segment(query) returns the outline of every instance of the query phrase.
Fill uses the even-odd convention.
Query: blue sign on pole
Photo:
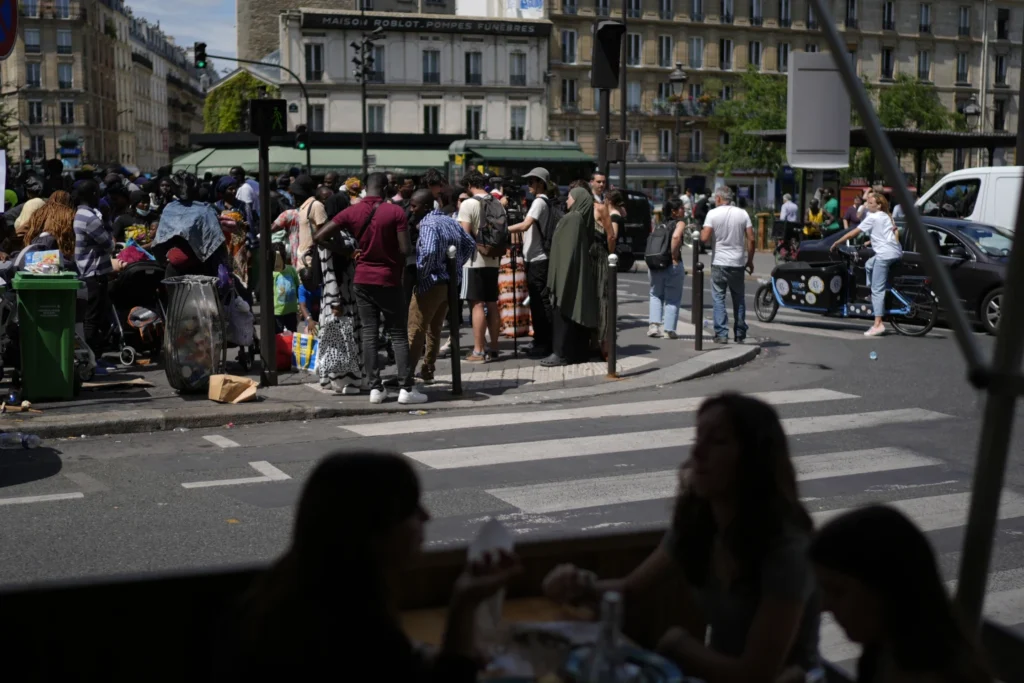
[[[12,52],[17,40],[18,8],[17,0],[0,0],[0,60],[6,59]]]

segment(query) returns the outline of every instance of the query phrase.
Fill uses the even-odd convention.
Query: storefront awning
[[[177,158],[172,165],[174,171],[185,170],[198,176],[208,173],[225,174],[233,167],[240,166],[250,172],[258,170],[258,150],[254,148],[201,149]],[[369,171],[389,171],[397,173],[421,173],[430,168],[443,168],[448,158],[445,150],[370,149],[368,153],[370,158]],[[310,153],[313,175],[321,175],[333,170],[343,175],[361,173],[361,149],[312,149]],[[307,152],[290,147],[272,145],[269,149],[269,169],[272,174],[282,173],[293,167],[305,169]]]

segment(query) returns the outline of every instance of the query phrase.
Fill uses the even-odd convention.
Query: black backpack
[[[505,209],[497,199],[490,195],[480,195],[472,197],[481,203],[481,223],[475,237],[478,252],[486,257],[494,258],[504,256],[510,246],[510,237]]]
[[[565,214],[565,212],[561,204],[556,202],[552,202],[547,196],[539,197],[545,202],[547,209],[546,214],[547,218],[544,225],[538,225],[542,240],[542,246],[544,254],[550,254],[553,237],[558,224]]]
[[[672,266],[672,255],[671,251],[674,222],[670,221],[659,224],[650,234],[647,240],[645,252],[645,262],[650,270],[661,270]]]

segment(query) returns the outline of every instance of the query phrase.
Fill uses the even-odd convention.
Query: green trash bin
[[[62,273],[55,275],[34,275],[20,272],[15,275],[13,286],[17,293],[22,371],[22,396],[29,400],[70,400],[74,393],[74,360],[77,295],[81,283],[75,273]]]

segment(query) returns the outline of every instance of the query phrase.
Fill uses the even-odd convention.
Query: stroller
[[[112,347],[119,348],[119,359],[122,365],[131,366],[140,352],[148,352],[152,358],[158,355],[162,346],[167,295],[162,282],[165,275],[165,268],[155,261],[140,261],[127,265],[118,275],[111,285],[109,294],[114,320],[108,339]]]

